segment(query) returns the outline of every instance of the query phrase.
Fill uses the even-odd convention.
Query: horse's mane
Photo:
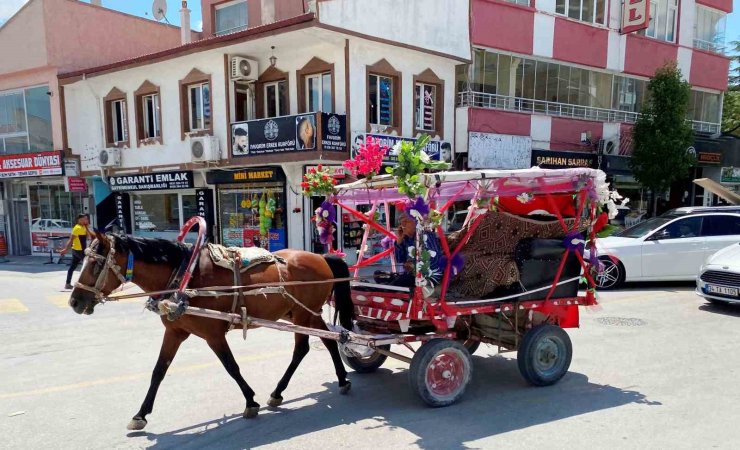
[[[184,260],[189,259],[190,251],[189,245],[179,242],[174,242],[166,239],[137,237],[115,234],[115,248],[117,253],[132,253],[135,259],[144,262],[159,264],[166,264],[174,268],[180,267]]]

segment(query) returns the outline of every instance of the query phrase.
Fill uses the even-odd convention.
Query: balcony
[[[694,48],[701,50],[707,51],[721,55],[725,55],[725,47],[721,44],[717,42],[707,41],[694,38]]]
[[[640,114],[636,112],[616,110],[554,102],[470,91],[465,91],[458,94],[457,107],[474,107],[540,114],[558,117],[606,122],[635,123]],[[698,132],[716,134],[720,132],[720,124],[696,121],[691,121],[693,129]]]

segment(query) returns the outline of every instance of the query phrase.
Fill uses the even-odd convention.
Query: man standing
[[[84,260],[84,251],[87,246],[88,237],[93,238],[92,233],[88,230],[89,222],[89,217],[85,214],[78,214],[76,224],[73,228],[69,239],[65,247],[60,253],[62,257],[72,248],[72,261],[69,268],[66,279],[65,289],[72,289],[71,280],[73,273],[81,262]]]

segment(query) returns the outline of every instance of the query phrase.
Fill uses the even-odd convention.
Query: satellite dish
[[[164,20],[166,15],[167,9],[167,5],[166,0],[154,0],[152,6],[152,13],[154,18],[158,21]]]

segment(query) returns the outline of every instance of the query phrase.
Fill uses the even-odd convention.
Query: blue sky
[[[108,8],[131,14],[149,18],[152,18],[151,8],[152,4],[152,0],[102,0],[103,5]],[[0,0],[0,25],[8,19],[18,11],[28,0]],[[200,0],[190,0],[188,6],[191,11],[191,28],[201,31],[202,25],[200,6]],[[170,23],[178,26],[180,22],[179,8],[180,10],[181,1],[177,0],[167,0],[168,9],[166,16]]]
[[[151,0],[102,0],[103,4],[109,8],[136,15],[151,18]],[[733,0],[733,10],[736,11],[729,16],[727,22],[726,39],[727,43],[736,40],[740,40],[740,0]],[[0,0],[0,24],[4,23],[10,17],[28,0]],[[200,11],[200,0],[192,0],[188,3],[191,10],[191,25],[193,29],[201,30],[202,22]],[[167,18],[172,24],[179,25],[179,15],[180,1],[176,0],[167,0],[168,7]]]

